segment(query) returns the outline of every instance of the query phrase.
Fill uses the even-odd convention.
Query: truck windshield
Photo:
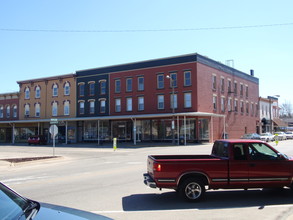
[[[228,157],[228,143],[226,142],[216,141],[213,146],[212,153],[213,156],[222,157]]]

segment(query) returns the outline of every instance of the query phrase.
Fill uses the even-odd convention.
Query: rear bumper
[[[145,173],[143,174],[144,178],[144,184],[152,188],[157,188],[156,182],[154,180],[148,173]]]

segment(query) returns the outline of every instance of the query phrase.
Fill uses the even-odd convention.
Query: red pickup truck
[[[212,150],[211,155],[149,155],[147,162],[147,173],[144,174],[144,183],[151,188],[165,188],[174,189],[189,201],[197,201],[203,198],[206,189],[237,189],[260,188],[289,187],[293,188],[293,159],[279,152],[267,143],[262,141],[254,140],[233,140],[217,140],[214,144]]]

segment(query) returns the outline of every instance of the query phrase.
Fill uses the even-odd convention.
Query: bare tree
[[[292,105],[289,101],[285,100],[285,102],[279,107],[281,107],[280,114],[281,117],[286,117],[291,118],[292,116]]]

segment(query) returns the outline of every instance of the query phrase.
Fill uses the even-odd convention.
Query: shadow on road
[[[187,202],[180,197],[176,192],[170,192],[154,194],[138,194],[132,195],[122,198],[123,210],[126,211],[136,211],[159,210],[186,209],[221,209],[228,208],[251,207],[258,207],[261,209],[269,205],[278,205],[293,204],[293,192],[289,189],[257,189],[253,190],[246,190],[212,191],[207,191],[204,199],[200,202],[194,203]]]

